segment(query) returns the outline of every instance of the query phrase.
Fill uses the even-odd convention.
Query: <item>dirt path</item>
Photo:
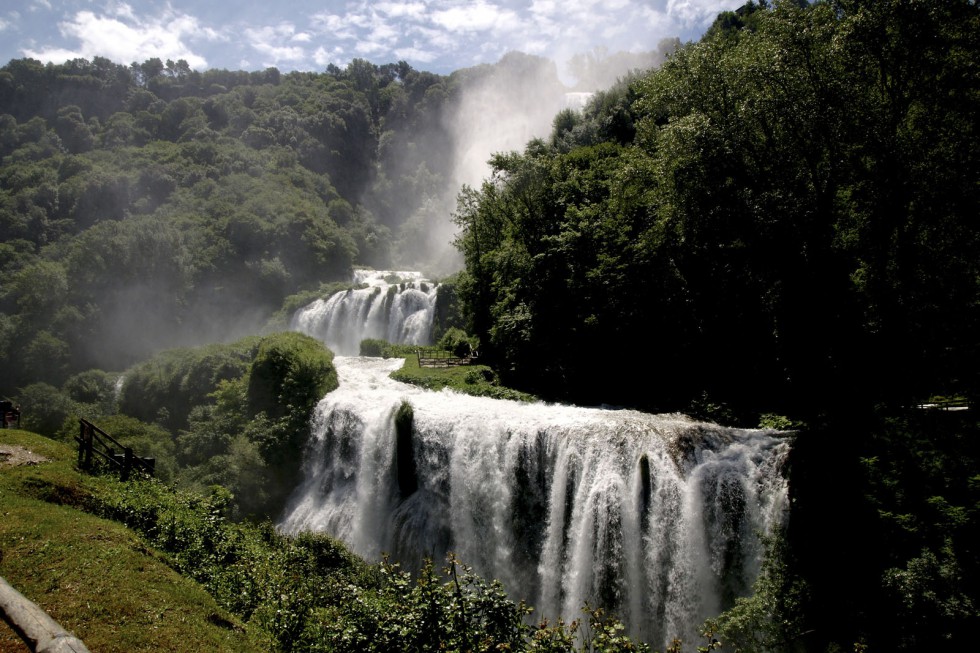
[[[23,447],[16,445],[0,444],[0,468],[9,466],[28,465],[34,465],[49,461],[49,459],[34,453]]]

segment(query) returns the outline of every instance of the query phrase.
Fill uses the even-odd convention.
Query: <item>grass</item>
[[[83,509],[109,480],[81,474],[74,467],[75,451],[70,447],[22,430],[0,430],[0,444],[22,446],[51,460],[34,465],[0,467],[0,575],[63,626],[84,641],[90,650],[102,653],[150,651],[261,651],[269,648],[259,635],[249,632],[235,616],[220,607],[201,585],[177,573],[168,565],[166,558],[121,524],[88,514]],[[0,652],[27,650],[9,628],[0,631]]]
[[[449,388],[458,392],[471,395],[530,402],[539,400],[536,396],[499,385],[496,375],[490,367],[482,365],[472,365],[436,368],[420,367],[414,351],[407,355],[399,353],[404,356],[404,365],[390,375],[392,379],[433,390]]]

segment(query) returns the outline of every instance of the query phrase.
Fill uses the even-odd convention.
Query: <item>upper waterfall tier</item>
[[[326,299],[319,299],[300,309],[293,316],[291,328],[321,340],[338,355],[358,355],[361,340],[371,338],[382,339],[395,344],[430,344],[433,319],[437,294],[437,284],[427,282],[419,272],[356,270],[353,279],[354,288],[338,292]]]

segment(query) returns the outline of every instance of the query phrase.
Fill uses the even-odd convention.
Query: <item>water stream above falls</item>
[[[500,579],[512,597],[534,604],[536,618],[581,618],[584,604],[609,608],[625,622],[631,636],[662,648],[673,636],[695,642],[697,626],[747,592],[757,574],[762,553],[759,535],[786,519],[787,487],[783,469],[789,450],[787,442],[766,431],[727,429],[682,416],[544,404],[528,404],[423,390],[387,378],[403,361],[337,356],[340,387],[321,400],[314,415],[314,436],[306,452],[304,482],[294,493],[279,526],[286,531],[323,530],[342,539],[358,554],[375,561],[385,552],[411,569],[427,556],[440,563],[450,551],[484,577]],[[395,419],[403,404],[411,406],[412,420]]]

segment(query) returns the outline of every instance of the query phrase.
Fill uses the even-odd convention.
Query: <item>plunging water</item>
[[[313,439],[305,461],[305,482],[295,491],[281,525],[285,531],[324,530],[344,540],[354,551],[371,560],[386,552],[410,568],[427,556],[440,563],[450,550],[484,577],[500,579],[514,599],[525,599],[536,607],[537,618],[579,618],[584,604],[606,607],[621,617],[633,637],[660,646],[674,637],[695,642],[697,625],[746,593],[757,574],[761,553],[759,537],[785,518],[787,489],[782,470],[789,445],[765,431],[728,429],[700,423],[683,416],[515,402],[428,391],[390,380],[387,375],[403,361],[337,356],[341,387],[325,397],[316,408]],[[411,406],[411,419],[401,406]]]
[[[437,291],[437,285],[424,280],[418,272],[395,272],[358,270],[354,273],[352,289],[334,294],[326,299],[319,299],[296,312],[290,327],[322,340],[338,355],[358,355],[360,342],[364,339],[373,338],[400,344],[429,344]]]

